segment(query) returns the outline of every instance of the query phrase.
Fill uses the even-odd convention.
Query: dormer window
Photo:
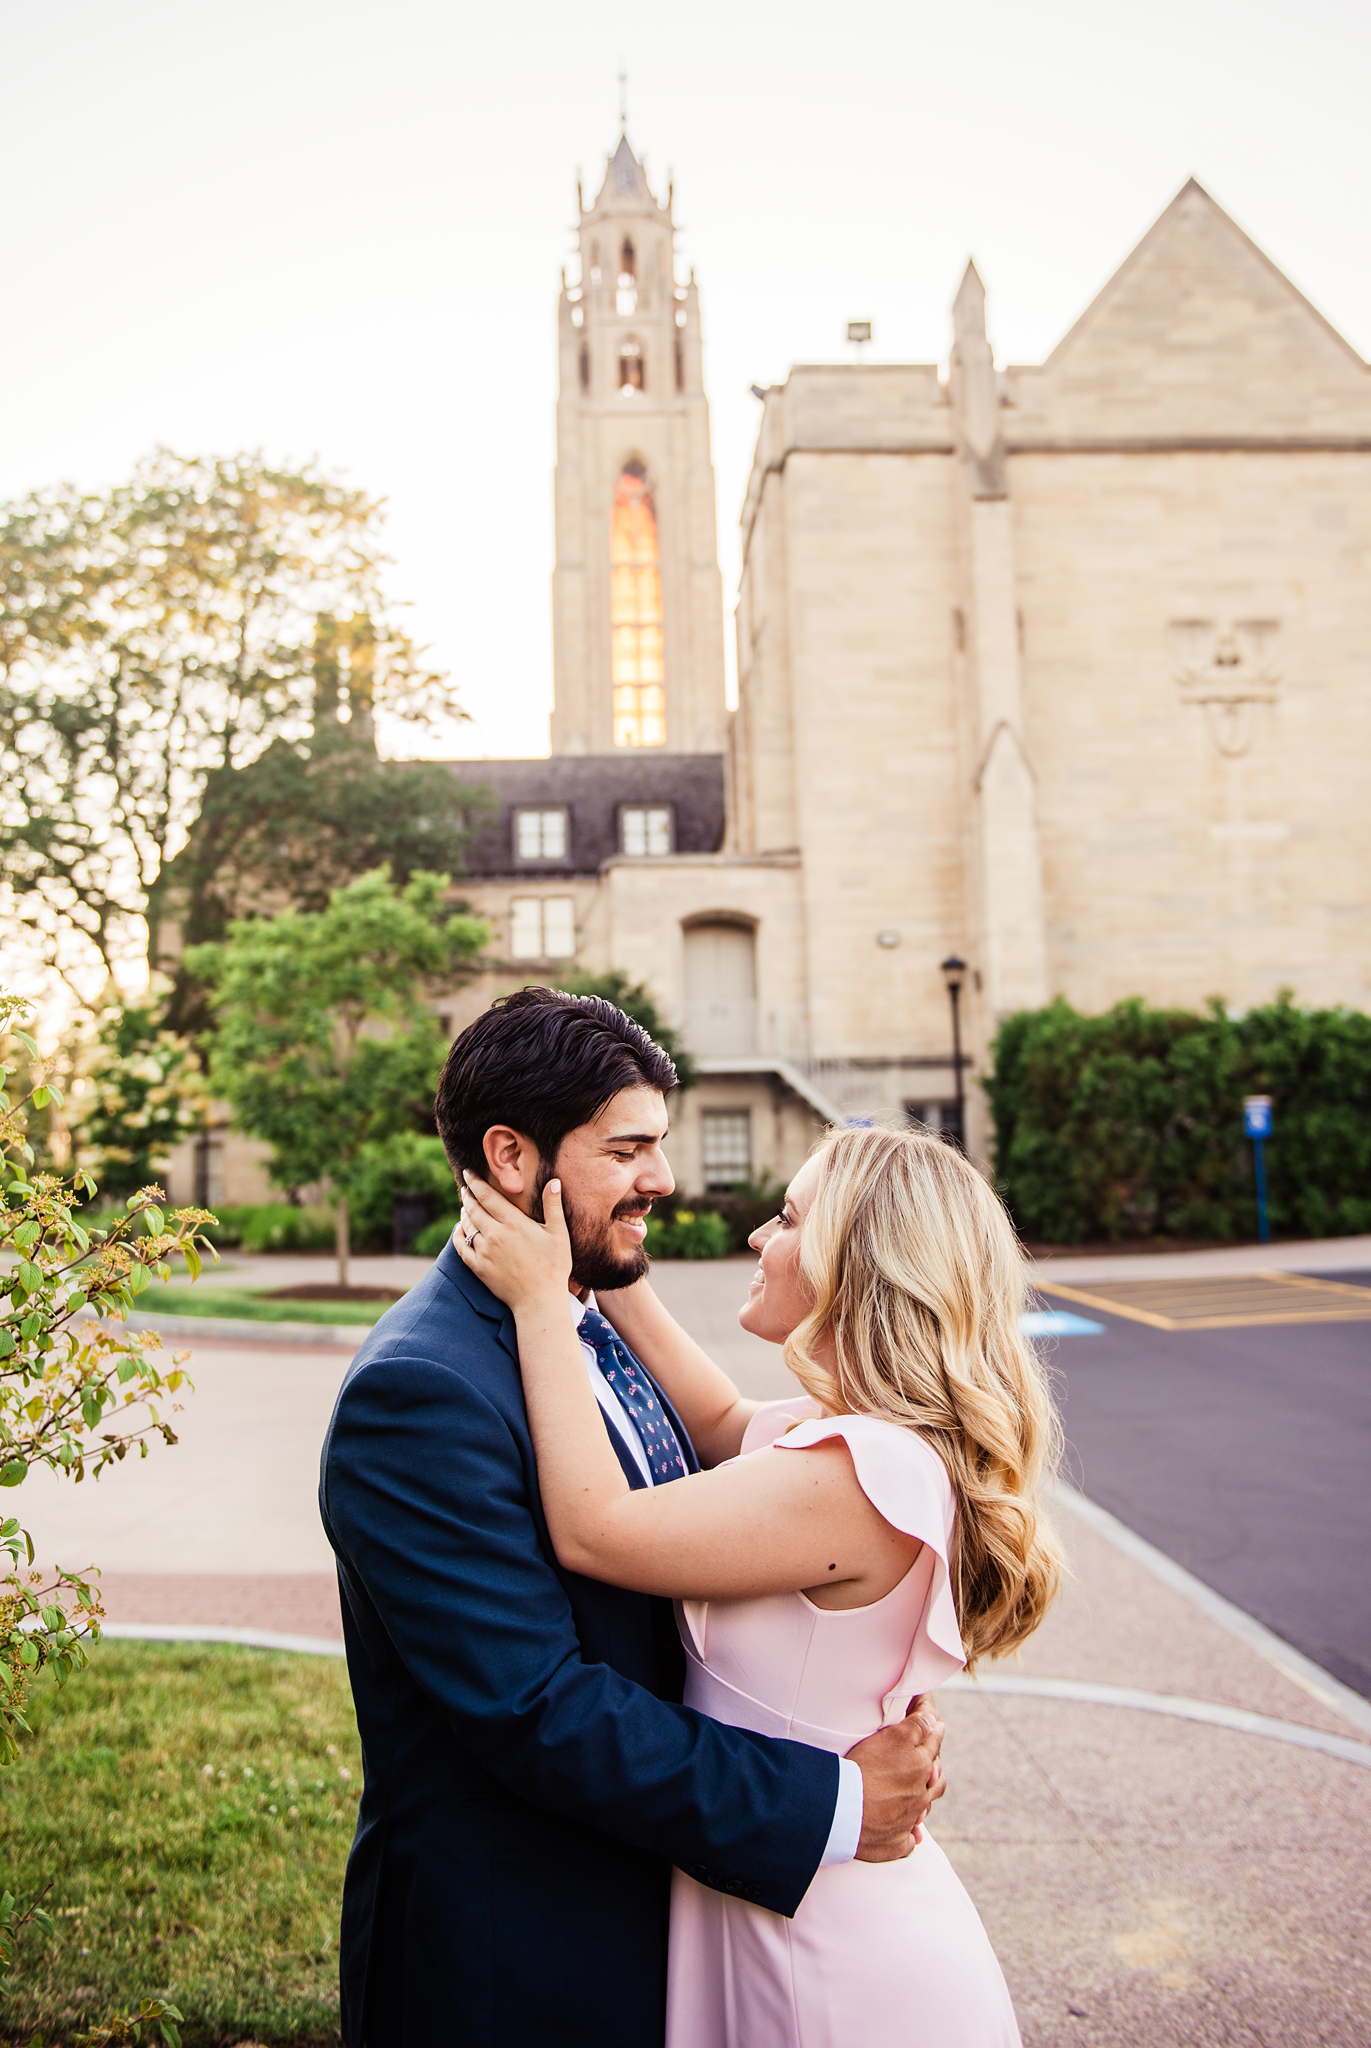
[[[670,805],[624,805],[620,812],[620,841],[622,853],[637,858],[666,856],[672,852],[673,832],[673,814]]]
[[[566,861],[568,851],[568,818],[565,806],[541,808],[519,808],[513,813],[515,860],[520,864]]]
[[[644,364],[641,346],[635,338],[629,337],[621,344],[619,356],[619,392],[621,397],[631,397],[645,388]]]

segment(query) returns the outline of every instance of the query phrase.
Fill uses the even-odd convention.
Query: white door
[[[690,1050],[702,1055],[734,1056],[753,1053],[757,1046],[755,954],[754,934],[749,928],[723,923],[691,926],[685,933],[686,1042]]]

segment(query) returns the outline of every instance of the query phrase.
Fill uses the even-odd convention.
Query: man
[[[848,1758],[718,1724],[680,1705],[684,1665],[669,1603],[583,1579],[558,1567],[542,1515],[510,1315],[448,1248],[359,1350],[342,1387],[323,1450],[320,1510],[337,1559],[349,1664],[366,1776],[342,1905],[342,2031],[347,2048],[661,2048],[670,1865],[790,1916],[821,1862],[899,1857],[929,1805],[942,1729],[932,1711],[860,1743]],[[675,1185],[662,1153],[673,1065],[639,1027],[607,1002],[532,987],[493,1005],[453,1045],[440,1082],[436,1118],[452,1167],[479,1172],[532,1215],[551,1177],[560,1177],[575,1259],[568,1313],[582,1316],[585,1290],[627,1285],[647,1269],[642,1243],[650,1203]],[[631,1486],[661,1483],[699,1466],[678,1417],[645,1373],[630,1408],[615,1398],[593,1343],[583,1344],[608,1431]]]

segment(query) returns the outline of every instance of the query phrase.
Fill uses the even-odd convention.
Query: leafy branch
[[[120,2015],[75,2037],[75,2048],[112,2048],[112,2044],[143,2041],[143,2027],[156,2023],[158,2033],[168,2048],[180,2048],[180,2033],[176,2022],[183,2021],[184,2016],[176,2006],[158,1999],[141,2000],[137,2014]]]
[[[78,1220],[78,1202],[95,1194],[95,1181],[84,1171],[66,1180],[32,1171],[35,1154],[25,1135],[28,1111],[62,1099],[55,1081],[41,1078],[14,1100],[8,1087],[17,1068],[0,1060],[0,1301],[0,1487],[17,1488],[34,1468],[46,1468],[80,1483],[136,1450],[144,1458],[154,1438],[174,1445],[175,1396],[188,1384],[182,1353],[164,1370],[156,1332],[129,1332],[126,1318],[155,1278],[170,1279],[173,1258],[182,1258],[193,1279],[202,1271],[202,1252],[217,1257],[202,1229],[214,1218],[200,1208],[164,1213],[160,1189],[150,1186],[129,1197],[124,1214],[109,1228],[89,1229]],[[94,1572],[57,1571],[48,1583],[34,1569],[33,1540],[16,1516],[0,1521],[0,1548],[10,1566],[0,1577],[0,1768],[14,1760],[31,1680],[48,1666],[60,1685],[87,1661],[87,1645],[99,1639],[100,1605]],[[0,1032],[8,1029],[33,1060],[34,1075],[46,1071],[33,1040],[17,1021],[28,1013],[21,1000],[0,990]]]

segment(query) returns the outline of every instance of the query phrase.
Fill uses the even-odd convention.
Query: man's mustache
[[[642,1217],[648,1215],[652,1207],[652,1200],[639,1197],[626,1199],[615,1207],[611,1213],[612,1220]]]

